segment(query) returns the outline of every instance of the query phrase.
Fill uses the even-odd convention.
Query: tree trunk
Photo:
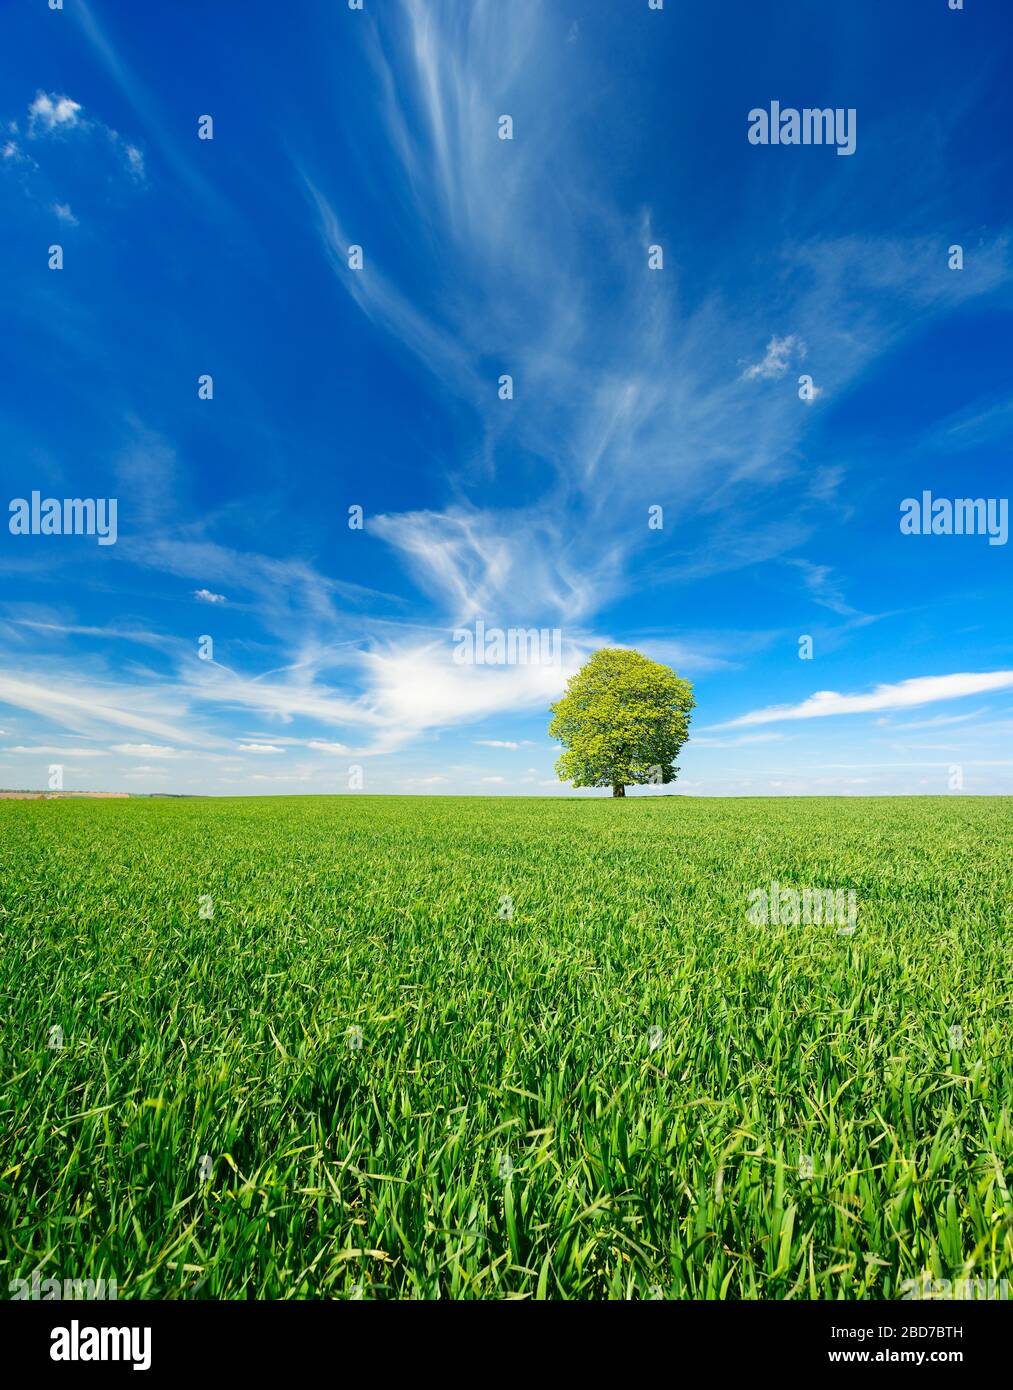
[[[625,786],[620,784],[615,784],[613,787],[613,797],[625,797]]]

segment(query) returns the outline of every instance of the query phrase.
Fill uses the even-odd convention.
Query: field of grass
[[[11,802],[0,805],[0,1287],[17,1277],[116,1278],[120,1297],[197,1298],[897,1298],[911,1278],[1013,1277],[1013,1028],[1013,801],[998,799],[445,799],[346,797],[106,802]],[[855,889],[858,927],[750,923],[747,894],[769,884]]]

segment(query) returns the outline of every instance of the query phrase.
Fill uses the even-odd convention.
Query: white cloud
[[[197,743],[207,745],[218,741],[195,732],[187,732],[169,721],[185,713],[185,705],[173,691],[162,689],[152,691],[134,687],[110,687],[97,684],[83,684],[72,677],[51,673],[33,680],[26,680],[0,672],[0,702],[27,709],[79,734],[91,734],[97,725],[109,725],[186,744]]]
[[[48,132],[58,129],[71,129],[78,125],[82,106],[65,95],[48,94],[40,90],[29,108],[29,133],[34,135],[39,127]]]
[[[128,172],[136,182],[142,182],[145,176],[145,163],[143,153],[136,143],[122,140],[119,133],[97,118],[85,119],[82,104],[66,96],[39,90],[28,109],[27,133],[31,140],[57,133],[76,132],[106,137],[117,158],[124,161]],[[10,156],[4,148],[5,157],[23,157],[14,145]],[[16,122],[11,122],[9,128],[16,132]]]
[[[69,204],[54,203],[51,208],[59,220],[75,226],[79,225],[78,220],[71,210]]]
[[[941,676],[919,677],[893,684],[881,684],[868,694],[842,694],[831,691],[819,691],[799,704],[767,707],[711,727],[724,728],[837,715],[866,713],[880,710],[905,708],[1013,687],[1013,670],[987,673],[961,673]]]
[[[566,637],[630,588],[638,568],[654,586],[755,565],[790,552],[811,534],[803,507],[757,522],[755,501],[764,487],[800,470],[807,419],[794,389],[759,391],[753,382],[783,378],[803,360],[818,359],[822,391],[841,391],[912,324],[911,299],[922,301],[938,251],[928,243],[839,240],[803,243],[809,275],[802,281],[792,272],[730,308],[715,295],[685,309],[673,276],[648,276],[627,252],[651,227],[595,197],[588,152],[575,137],[566,109],[585,74],[583,44],[573,51],[568,81],[552,80],[541,56],[567,35],[551,7],[518,1],[509,18],[494,4],[428,6],[411,0],[389,43],[371,33],[363,50],[374,68],[378,137],[389,145],[399,182],[375,191],[407,210],[426,235],[413,251],[438,246],[441,253],[426,262],[428,294],[420,299],[400,268],[418,259],[367,250],[363,273],[349,274],[347,252],[362,235],[319,170],[299,168],[339,290],[473,412],[479,426],[465,466],[450,473],[446,506],[371,517],[366,529],[389,544],[449,629],[479,618],[501,627],[560,624]],[[387,746],[429,728],[547,702],[534,672],[480,679],[463,668],[449,670],[408,642],[375,648],[363,658],[367,695],[359,702],[387,732]],[[493,507],[477,498],[517,449],[539,458],[538,506]],[[680,479],[678,515],[666,514],[666,542],[673,526],[693,526],[691,560],[676,559],[687,547],[652,547],[644,502],[658,479]],[[491,109],[524,111],[525,138],[492,154],[483,123]],[[492,341],[509,364],[521,410],[498,399],[493,378],[476,373]],[[602,295],[585,274],[588,232],[618,249]],[[972,295],[1008,274],[1008,251],[1001,239],[985,251],[989,273],[945,292]],[[838,612],[847,607],[828,570],[812,567],[813,595]],[[555,251],[548,261],[524,261],[524,248],[548,238]],[[759,362],[734,364],[744,342],[768,345]],[[864,302],[855,299],[854,281],[882,264]],[[792,332],[770,334],[772,304]],[[700,670],[731,663],[706,655],[693,662]]]
[[[341,755],[349,754],[352,750],[346,745],[338,742],[319,739],[312,739],[278,736],[257,731],[245,736],[247,741],[253,743],[262,742],[284,747],[308,748],[332,754]]]
[[[580,667],[587,651],[564,639],[561,665],[471,665],[454,663],[449,631],[446,643],[363,654],[370,686],[369,706],[380,726],[405,738],[429,728],[448,727],[521,710],[545,709],[562,693],[567,679]]]
[[[169,759],[187,756],[186,752],[169,746],[140,743],[122,743],[113,745],[111,751],[125,756]]]
[[[287,641],[309,629],[316,633],[335,631],[341,618],[334,602],[335,596],[357,605],[390,597],[358,585],[330,579],[300,559],[283,560],[253,552],[240,552],[207,540],[177,540],[165,535],[153,535],[128,549],[125,540],[120,542],[132,562],[185,578],[229,586],[253,597],[259,618],[265,627]]]
[[[258,754],[280,754],[285,751],[276,745],[255,743],[239,743],[238,747],[240,751]]]
[[[4,142],[0,148],[0,161],[10,166],[24,166],[34,171],[39,167],[36,161],[29,155],[25,151],[16,140],[11,139]],[[16,134],[18,128],[16,122],[11,122],[8,128]]]
[[[816,603],[843,617],[851,619],[864,616],[846,601],[841,581],[836,578],[833,568],[828,565],[814,563],[802,558],[796,558],[786,562],[802,572],[805,587]]]
[[[645,655],[654,660],[681,670],[690,670],[697,672],[735,669],[737,662],[704,650],[700,650],[676,639],[670,638],[647,638],[643,640],[634,640],[621,644],[634,646]],[[741,647],[736,647],[737,652],[741,652]]]
[[[185,674],[187,692],[195,699],[227,706],[252,709],[287,723],[300,716],[329,726],[360,725],[377,725],[383,722],[366,708],[361,700],[349,699],[334,690],[315,681],[312,665],[282,678],[270,679],[268,673],[259,678],[246,677],[211,662],[194,663]]]
[[[440,602],[452,627],[481,617],[488,624],[521,627],[547,622],[572,624],[621,589],[620,551],[606,538],[584,548],[567,537],[548,502],[535,508],[496,512],[458,506],[442,510],[379,515],[371,519],[367,528],[395,548],[420,586]]]
[[[475,743],[479,745],[494,748],[508,749],[515,750],[520,748],[520,742],[505,740],[476,739]]]
[[[893,723],[886,719],[876,720],[877,725],[883,726],[893,731],[906,731],[933,728],[967,722],[981,717],[989,712],[989,707],[985,706],[973,711],[957,715],[941,715],[926,719],[899,723]]]
[[[775,335],[770,339],[763,358],[743,371],[742,375],[745,380],[764,379],[774,379],[784,376],[790,368],[793,355],[801,360],[806,354],[805,346],[794,334],[779,338]]]
[[[105,756],[105,750],[82,748],[65,748],[48,746],[14,746],[2,748],[0,752],[23,755],[37,755],[69,757],[98,757]]]
[[[779,733],[770,732],[757,734],[736,736],[729,738],[713,738],[706,736],[695,736],[691,734],[690,741],[693,747],[716,747],[725,748],[781,741],[786,736]]]
[[[394,243],[387,266],[368,248],[364,274],[348,275],[346,250],[362,231],[346,228],[323,196],[312,189],[322,233],[343,287],[362,310],[433,371],[479,422],[465,469],[450,471],[446,507],[373,518],[368,527],[389,544],[437,606],[429,631],[480,616],[504,626],[584,622],[627,585],[623,567],[650,569],[649,583],[672,571],[672,524],[693,526],[697,552],[731,567],[756,564],[795,545],[804,533],[790,516],[776,530],[756,522],[754,481],[777,481],[800,455],[801,412],[793,390],[758,390],[748,382],[784,376],[808,344],[832,390],[853,379],[913,315],[902,298],[921,296],[939,252],[932,243],[912,258],[899,238],[867,308],[854,308],[853,281],[881,262],[878,244],[841,241],[813,249],[804,278],[793,272],[731,310],[715,296],[686,312],[667,290],[675,275],[648,277],[627,253],[637,234],[623,209],[597,205],[572,120],[573,85],[548,79],[543,56],[567,32],[547,7],[519,2],[508,17],[497,5],[407,5],[407,23],[363,40],[379,77],[377,139],[385,135],[399,155],[397,184],[384,186],[378,159],[375,191],[405,214],[389,225],[424,228],[413,249],[440,248],[426,268],[427,295],[399,279],[409,261]],[[244,555],[204,540],[200,526],[183,531],[186,540],[152,537],[147,526],[131,558],[200,584],[227,587],[279,642],[278,668],[255,677],[180,656],[178,685],[150,686],[150,698],[124,686],[122,708],[163,718],[155,703],[194,720],[256,710],[245,752],[299,745],[344,756],[347,725],[376,735],[369,752],[389,751],[429,730],[545,705],[559,694],[569,669],[456,667],[417,635],[393,637],[372,609],[367,653],[352,645],[344,587],[303,562]],[[483,499],[507,495],[496,473],[520,450],[539,460],[538,506],[496,510]],[[173,163],[145,92],[118,60],[86,12],[82,24],[160,145],[160,163]],[[662,537],[650,538],[644,521],[645,482],[679,478],[679,507]],[[524,110],[525,139],[491,153],[484,122],[503,95]],[[484,367],[492,341],[517,377],[520,410],[499,402]],[[607,299],[586,275],[588,228],[620,250],[609,266]],[[741,345],[767,342],[771,323],[790,323],[797,332],[770,339],[763,358],[738,379]],[[66,721],[97,718],[71,675],[75,704],[61,706]],[[272,741],[272,730],[297,720],[322,738]],[[827,571],[815,567],[812,588],[829,607],[838,600]],[[61,98],[51,97],[53,128],[85,123],[79,107],[57,115]],[[51,687],[27,707],[59,713]],[[1005,273],[1006,254],[984,248],[994,274]],[[199,602],[223,603],[225,596],[210,588],[191,591]],[[529,260],[534,240],[553,246],[553,257]],[[123,140],[117,154],[134,164],[133,147]],[[571,651],[578,660],[590,647],[578,636]],[[193,174],[181,153],[175,172]],[[971,274],[944,281],[968,287]]]

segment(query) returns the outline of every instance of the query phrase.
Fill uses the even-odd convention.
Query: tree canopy
[[[579,786],[612,786],[614,796],[624,796],[626,785],[671,783],[679,772],[674,761],[688,737],[690,714],[695,705],[691,684],[665,665],[653,661],[633,649],[604,648],[594,652],[582,668],[568,681],[566,693],[549,708],[553,716],[548,733],[565,748],[555,767],[560,778]]]

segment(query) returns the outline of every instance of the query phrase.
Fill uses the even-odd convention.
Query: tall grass
[[[1001,799],[556,800],[344,797],[173,802],[11,802],[0,807],[1,1046],[0,1277],[117,1278],[120,1298],[485,1297],[898,1298],[910,1279],[1013,1276],[1011,988],[1013,807]],[[855,889],[860,912],[853,935],[826,924],[755,926],[747,920],[747,894],[770,883]]]

